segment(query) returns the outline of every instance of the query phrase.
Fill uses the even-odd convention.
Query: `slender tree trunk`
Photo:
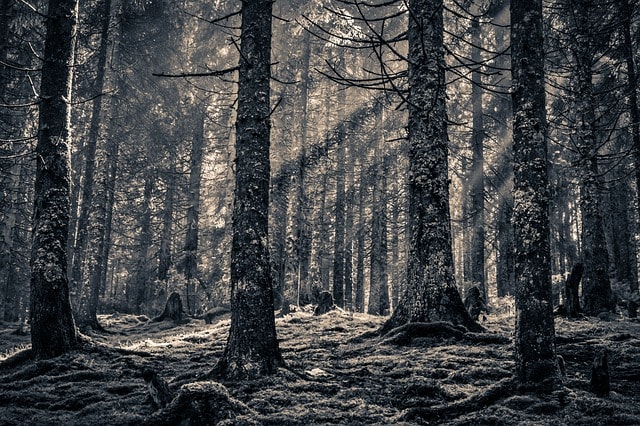
[[[90,219],[90,209],[93,204],[96,158],[100,129],[103,96],[98,96],[93,100],[91,120],[85,148],[85,172],[82,191],[82,200],[77,223],[75,253],[73,257],[72,276],[75,288],[80,290],[81,296],[79,305],[77,309],[77,325],[82,330],[88,327],[95,329],[102,329],[97,320],[97,312],[100,284],[98,280],[90,280],[84,284],[83,265],[88,250],[87,243],[91,234],[92,242],[99,242],[97,246],[92,244],[91,251],[95,252],[98,247],[103,248],[102,234],[104,226],[102,212],[94,212],[95,218],[99,223],[94,225],[95,229],[89,229]],[[108,46],[111,0],[105,0],[102,6],[101,15],[101,35],[94,87],[94,91],[98,94],[103,91],[105,78]],[[99,268],[95,258],[90,261],[92,268],[87,270],[93,273],[94,268]],[[99,210],[105,207],[98,202]],[[102,254],[92,253],[93,256],[101,256]]]
[[[195,292],[195,282],[198,278],[198,251],[199,229],[200,197],[200,192],[204,151],[204,124],[206,115],[204,111],[199,111],[195,113],[199,117],[196,123],[196,128],[192,138],[190,158],[188,197],[187,219],[184,251],[185,255],[184,262],[184,276],[187,282],[187,294],[186,301],[190,314],[192,307],[195,307],[195,300],[190,300],[189,296]]]
[[[351,310],[353,306],[353,251],[354,229],[354,201],[355,191],[354,180],[353,149],[349,149],[349,160],[346,161],[346,185],[347,189],[346,196],[345,227],[344,267],[344,306],[346,310]]]
[[[274,306],[277,308],[282,305],[286,290],[287,250],[287,232],[288,224],[289,194],[286,181],[282,181],[283,188],[277,186],[272,189],[271,203],[272,215],[272,229],[270,233],[270,237],[273,242],[272,247],[271,258],[274,269]]]
[[[483,155],[484,133],[484,123],[482,101],[483,92],[481,75],[478,68],[481,60],[480,47],[482,43],[478,18],[474,18],[471,23],[472,39],[472,60],[475,68],[472,74],[472,108],[473,112],[472,133],[472,163],[470,181],[471,234],[470,261],[470,277],[473,284],[479,287],[483,300],[487,301],[487,290],[485,284],[484,262],[485,256],[484,245],[485,241],[484,222],[485,218],[484,211],[484,159]]]
[[[409,322],[449,321],[474,330],[483,329],[468,315],[455,284],[451,234],[448,168],[448,141],[446,123],[445,67],[443,37],[443,0],[409,0],[408,50],[409,112],[408,134],[409,138],[409,204],[408,219],[410,227],[407,283],[406,290],[392,316],[382,328],[382,333]]]
[[[634,51],[631,29],[634,9],[633,4],[626,0],[620,0],[621,20],[623,28],[624,44],[624,53],[627,69],[627,79],[629,102],[630,125],[634,149],[636,190],[638,199],[640,199],[640,110],[638,102],[638,84]],[[637,276],[631,282],[630,290],[634,292],[638,292],[638,280]]]
[[[345,242],[345,175],[346,167],[345,162],[347,133],[348,127],[338,125],[338,143],[336,149],[336,186],[334,240],[333,261],[333,293],[334,303],[339,307],[344,307],[344,284]],[[344,112],[346,105],[346,88],[341,88],[338,92],[338,97],[337,104],[340,112]],[[340,53],[340,68],[346,69],[344,49]]]
[[[32,351],[36,358],[52,358],[70,350],[77,345],[76,331],[70,303],[67,270],[67,253],[66,249],[70,210],[70,172],[69,167],[70,121],[70,103],[73,74],[72,70],[77,19],[77,2],[73,0],[50,0],[47,12],[45,46],[40,89],[39,126],[36,154],[37,169],[36,173],[33,227],[32,231],[33,239],[31,262],[31,293],[30,314]]]
[[[319,217],[319,234],[318,241],[319,245],[318,252],[318,263],[320,283],[323,290],[330,290],[330,270],[329,266],[330,260],[330,256],[328,252],[329,232],[329,224],[327,218],[327,201],[328,179],[328,173],[325,171],[322,176],[322,184],[320,185],[321,199],[318,213]]]
[[[144,183],[142,207],[142,215],[139,222],[139,228],[140,230],[138,246],[138,258],[136,263],[136,267],[128,293],[129,297],[129,308],[132,308],[134,312],[138,314],[142,313],[144,304],[148,301],[149,287],[151,279],[151,247],[152,243],[151,226],[152,208],[151,204],[153,191],[153,180],[148,171]]]
[[[387,169],[385,160],[381,159],[383,156],[379,147],[384,141],[383,130],[380,136],[374,157],[379,162],[375,167],[373,179],[372,210],[370,269],[370,287],[368,307],[368,313],[374,315],[388,315],[389,307],[388,279],[387,262],[387,220],[386,216],[387,212],[386,205],[386,177]],[[383,126],[384,120],[383,118],[379,126]]]
[[[356,270],[355,293],[355,311],[360,313],[364,312],[364,273],[365,244],[366,224],[365,205],[367,192],[365,164],[364,161],[360,166],[360,171],[358,197],[358,220],[356,232]]]
[[[312,239],[312,231],[310,227],[308,215],[310,210],[309,199],[306,188],[306,167],[305,163],[308,135],[308,114],[310,73],[311,43],[309,31],[304,31],[301,64],[301,79],[300,100],[302,109],[300,118],[302,122],[300,148],[300,162],[297,168],[297,190],[295,219],[297,251],[297,270],[298,292],[297,303],[300,304],[300,300],[308,300],[310,292],[309,273]]]
[[[232,255],[231,262],[231,326],[226,348],[215,369],[224,377],[230,379],[248,378],[275,373],[283,363],[276,335],[270,265],[267,239],[268,232],[270,162],[269,154],[270,138],[270,104],[269,99],[272,1],[268,0],[248,0],[243,3],[240,48],[240,63],[238,93],[238,108],[236,126],[236,185],[234,194]]]
[[[570,2],[571,18],[574,22],[575,36],[573,48],[575,61],[573,81],[574,85],[577,147],[579,152],[580,182],[580,207],[582,219],[582,250],[585,269],[582,282],[583,286],[583,311],[589,315],[596,315],[601,312],[612,310],[611,301],[612,296],[609,278],[609,264],[602,213],[601,190],[602,186],[598,164],[598,143],[596,139],[595,118],[592,79],[592,56],[590,45],[589,5],[582,1]]]
[[[512,94],[514,121],[514,201],[513,216],[515,256],[516,323],[515,340],[515,378],[520,385],[547,388],[553,388],[560,381],[554,342],[555,337],[550,266],[549,198],[544,79],[543,23],[542,0],[511,0]]]
[[[161,282],[167,280],[169,271],[173,263],[171,245],[172,237],[174,206],[174,202],[176,186],[176,166],[175,159],[170,159],[169,169],[166,176],[166,187],[162,218],[162,228],[158,258],[158,278]],[[191,305],[187,308],[191,311]]]

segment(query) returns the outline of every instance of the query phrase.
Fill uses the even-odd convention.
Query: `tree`
[[[443,35],[443,0],[410,0],[409,4],[408,51],[408,106],[409,168],[408,185],[409,209],[408,213],[409,229],[409,251],[406,288],[397,308],[383,327],[384,332],[409,322],[449,321],[474,330],[482,329],[467,313],[455,284],[452,249],[449,201],[448,146],[445,94],[445,69]]]
[[[233,234],[231,252],[231,328],[224,352],[216,367],[217,373],[224,377],[236,379],[271,374],[284,364],[279,348],[276,335],[269,254],[267,246],[270,166],[270,70],[272,4],[271,0],[247,0],[242,7],[236,134],[236,171],[233,213]]]
[[[69,203],[70,189],[69,151],[70,137],[70,103],[73,74],[72,70],[77,20],[77,0],[50,0],[48,4],[45,45],[40,89],[39,126],[36,150],[37,168],[36,172],[31,265],[31,297],[30,306],[31,338],[33,354],[36,358],[50,358],[65,353],[77,345],[76,331],[70,303],[67,269],[67,254],[66,249],[70,209]]]
[[[484,136],[483,101],[482,74],[479,68],[481,63],[481,50],[480,23],[478,17],[473,17],[471,25],[472,37],[472,59],[474,68],[472,72],[472,111],[473,115],[471,143],[472,147],[472,159],[470,179],[470,214],[471,218],[470,277],[474,285],[480,288],[482,298],[487,301],[487,290],[485,284],[485,251],[484,247],[485,239],[484,171],[484,159],[483,154]],[[477,8],[473,7],[474,13],[478,13]]]
[[[573,68],[574,96],[576,120],[576,145],[579,154],[580,182],[580,207],[582,218],[582,237],[583,260],[585,267],[583,279],[583,309],[585,313],[592,315],[611,310],[611,288],[609,278],[609,262],[604,230],[600,192],[602,186],[598,162],[598,150],[601,145],[596,139],[596,118],[593,94],[593,74],[592,67],[594,60],[593,44],[591,35],[594,30],[590,22],[590,1],[569,1],[567,8],[575,35],[572,45],[574,60]]]
[[[523,386],[540,386],[552,389],[560,378],[555,351],[555,335],[553,313],[550,264],[549,221],[549,199],[544,74],[542,0],[511,0],[512,97],[514,118],[513,132],[514,174],[514,198],[513,217],[515,257],[516,326],[515,343],[515,376],[517,383]]]
[[[97,203],[93,203],[96,162],[96,156],[101,119],[102,103],[102,96],[97,96],[93,101],[90,127],[85,150],[85,174],[82,192],[82,202],[77,223],[77,235],[76,252],[73,259],[72,278],[75,283],[75,288],[81,288],[80,305],[76,312],[77,324],[80,330],[89,327],[98,330],[102,329],[97,319],[97,310],[100,286],[99,280],[89,279],[82,285],[83,278],[89,278],[82,274],[82,264],[85,258],[94,255],[93,259],[85,260],[92,263],[92,268],[88,270],[91,275],[98,266],[94,256],[101,256],[97,252],[103,249],[101,237],[103,232],[104,224],[101,208],[95,209]],[[100,41],[97,66],[94,86],[97,93],[103,92],[108,51],[108,41],[111,10],[111,0],[105,0],[101,6],[100,15]],[[87,243],[90,235],[98,245],[90,247],[95,252],[87,256]],[[91,223],[89,210],[94,207],[94,219],[97,223]],[[96,192],[104,189],[95,188]],[[95,229],[89,229],[90,224]]]

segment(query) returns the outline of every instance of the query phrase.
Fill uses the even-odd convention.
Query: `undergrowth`
[[[509,333],[513,328],[513,317],[506,314],[489,315],[483,323],[491,337],[423,333],[415,339],[384,339],[372,337],[385,318],[334,311],[317,318],[305,312],[292,313],[276,320],[280,345],[287,367],[274,376],[250,381],[224,383],[232,400],[245,411],[235,417],[228,417],[221,424],[302,425],[337,424],[436,424],[467,425],[556,424],[589,425],[601,424],[640,425],[640,323],[625,320],[557,320],[558,352],[565,360],[567,373],[564,388],[549,395],[520,394],[512,391],[509,382],[514,367]],[[169,322],[151,323],[147,318],[113,314],[99,317],[110,333],[92,335],[85,339],[81,349],[52,360],[0,363],[0,425],[131,425],[152,424],[163,415],[152,404],[142,374],[145,369],[153,369],[176,392],[204,379],[222,353],[228,332],[229,318],[210,325],[196,319],[177,326]],[[605,347],[609,353],[612,394],[605,399],[589,394],[590,367],[594,352]],[[0,331],[0,361],[13,358],[28,345],[29,337],[10,335],[16,324],[4,324],[5,329]]]

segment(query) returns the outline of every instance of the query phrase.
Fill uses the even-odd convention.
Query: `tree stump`
[[[175,394],[169,387],[166,381],[161,378],[155,371],[148,369],[143,371],[142,376],[147,386],[149,394],[156,408],[157,409],[161,409],[167,406],[174,398]]]
[[[465,307],[474,321],[478,321],[479,316],[482,311],[487,311],[486,305],[483,299],[482,300],[480,289],[476,286],[472,286],[474,287],[469,288],[468,293],[464,301]]]
[[[570,318],[577,318],[580,311],[580,306],[578,289],[584,269],[583,263],[576,263],[567,279],[565,286],[565,309],[566,315]]]
[[[637,318],[637,316],[638,304],[633,300],[629,300],[627,303],[627,309],[629,318]]]
[[[159,322],[167,320],[172,320],[176,322],[184,321],[187,319],[183,307],[180,295],[176,292],[172,292],[166,302],[164,311],[161,315],[152,319],[152,322]]]
[[[607,351],[604,348],[596,353],[593,361],[590,388],[591,392],[598,396],[608,396],[610,392],[610,381],[608,359]]]
[[[332,294],[328,291],[321,291],[318,296],[318,304],[314,311],[314,316],[325,314],[331,310],[335,309],[335,305],[334,303]]]

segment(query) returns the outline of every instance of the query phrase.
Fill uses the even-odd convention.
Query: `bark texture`
[[[445,68],[443,38],[443,0],[410,0],[409,5],[408,51],[409,61],[409,120],[408,125],[409,147],[409,175],[408,179],[409,199],[408,221],[410,226],[407,283],[406,290],[392,316],[382,328],[384,332],[409,322],[423,322],[446,321],[475,330],[482,328],[469,317],[455,284],[450,222],[448,164],[448,142],[446,125],[445,84]]]
[[[236,172],[233,214],[233,230],[231,260],[231,327],[225,351],[216,368],[223,377],[234,379],[253,377],[274,373],[283,363],[276,336],[272,287],[268,246],[268,220],[270,165],[269,153],[270,139],[270,104],[269,99],[272,1],[268,0],[248,0],[243,3],[240,48],[240,63],[238,93],[238,108],[236,126]]]
[[[582,219],[582,255],[585,268],[583,278],[583,311],[589,315],[596,315],[601,312],[611,310],[611,289],[609,277],[609,262],[602,213],[602,202],[600,192],[602,186],[598,163],[598,150],[600,145],[596,138],[596,119],[594,106],[592,76],[593,53],[590,44],[592,30],[589,24],[589,2],[581,1],[570,1],[571,19],[575,33],[573,44],[574,67],[573,74],[575,111],[576,143],[579,152],[580,192],[580,207]]]
[[[514,121],[514,201],[513,216],[515,256],[516,328],[515,341],[516,379],[521,386],[530,387],[553,388],[560,376],[555,351],[555,333],[553,315],[550,261],[549,222],[549,198],[544,78],[542,0],[511,0],[512,90]]]
[[[32,350],[35,358],[48,358],[57,356],[70,350],[77,345],[76,331],[70,303],[67,269],[67,254],[66,249],[70,209],[70,148],[70,103],[73,74],[72,70],[77,20],[77,2],[73,0],[50,0],[47,13],[45,47],[40,90],[39,127],[36,154],[37,169],[36,173],[31,264],[31,291],[30,310]]]

